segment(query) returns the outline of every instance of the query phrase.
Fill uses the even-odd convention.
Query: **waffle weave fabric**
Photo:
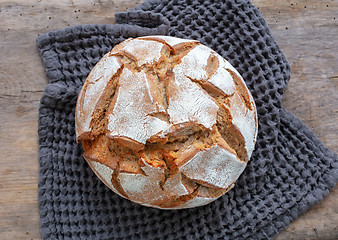
[[[161,0],[148,0],[134,9],[123,13],[116,14],[116,24],[96,25],[82,25],[48,33],[38,37],[37,42],[50,81],[44,92],[39,109],[39,157],[40,165],[39,188],[39,199],[42,239],[272,239],[292,221],[322,199],[338,181],[338,157],[326,148],[306,126],[292,114],[285,110],[281,104],[284,89],[290,77],[290,68],[282,52],[272,37],[268,27],[260,13],[248,0]],[[82,157],[82,148],[75,141],[75,122],[74,115],[77,96],[89,72],[105,53],[111,50],[113,46],[130,37],[144,36],[145,35],[169,35],[182,38],[195,39],[212,48],[230,62],[242,75],[255,100],[259,122],[259,132],[256,146],[250,162],[232,190],[214,202],[202,207],[180,210],[162,210],[144,207],[133,203],[120,197],[107,188],[95,175]]]

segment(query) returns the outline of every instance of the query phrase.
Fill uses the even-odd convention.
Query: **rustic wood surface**
[[[144,1],[130,0],[61,0],[57,1],[47,0],[0,0],[0,150],[1,154],[0,167],[0,239],[41,239],[39,220],[37,192],[38,174],[39,170],[37,150],[37,125],[39,100],[48,81],[36,46],[35,39],[39,34],[77,24],[94,23],[114,23],[114,13],[131,8]],[[337,153],[338,149],[338,11],[338,0],[287,0],[283,1],[267,0],[253,0],[254,4],[259,8],[269,25],[276,40],[280,45],[292,68],[292,77],[283,101],[284,105],[312,129],[328,148]],[[277,240],[296,239],[318,239],[323,240],[338,239],[338,190],[336,186],[333,191],[312,209],[290,225],[286,230],[279,234]]]

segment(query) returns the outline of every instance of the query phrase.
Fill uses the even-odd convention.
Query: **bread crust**
[[[136,203],[152,207],[166,209],[177,209],[201,206],[213,201],[232,188],[249,160],[255,145],[257,133],[257,115],[254,101],[242,78],[233,66],[214,51],[194,40],[188,40],[165,36],[149,36],[133,39],[129,39],[116,46],[100,60],[89,75],[79,95],[76,108],[76,131],[77,141],[82,143],[84,150],[84,157],[98,177],[114,192]]]

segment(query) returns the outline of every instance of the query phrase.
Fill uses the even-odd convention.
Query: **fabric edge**
[[[280,111],[281,118],[283,118],[293,123],[299,127],[298,129],[305,135],[314,143],[318,145],[317,146],[324,155],[329,157],[335,159],[334,166],[328,171],[326,171],[322,177],[325,179],[325,185],[321,187],[318,187],[312,192],[307,193],[305,197],[301,198],[293,207],[286,209],[288,214],[281,214],[276,217],[272,222],[271,220],[272,225],[268,225],[260,231],[262,235],[266,235],[266,237],[274,238],[284,230],[294,221],[306,213],[325,198],[336,185],[337,187],[338,179],[338,155],[326,147],[318,138],[314,132],[310,129],[297,117],[291,112],[282,107]],[[286,223],[282,226],[275,226],[281,222]]]

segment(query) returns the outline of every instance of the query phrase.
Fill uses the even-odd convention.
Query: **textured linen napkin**
[[[248,0],[224,0],[220,1],[198,0],[149,0],[128,12],[116,14],[116,24],[76,26],[38,36],[37,41],[49,81],[41,101],[39,112],[39,159],[40,163],[39,196],[41,231],[44,239],[272,239],[291,222],[323,198],[338,181],[338,156],[328,150],[302,122],[282,107],[281,102],[283,91],[290,77],[290,68],[282,52],[272,37],[269,29],[260,13]],[[255,100],[258,112],[259,126],[258,140],[250,162],[232,190],[214,202],[205,206],[191,209],[169,211],[149,208],[137,205],[116,195],[105,186],[95,175],[82,157],[83,149],[75,142],[74,113],[77,96],[84,81],[92,68],[106,52],[110,51],[113,46],[130,37],[144,36],[145,35],[169,35],[182,38],[195,39],[212,48],[230,62],[242,75]]]

